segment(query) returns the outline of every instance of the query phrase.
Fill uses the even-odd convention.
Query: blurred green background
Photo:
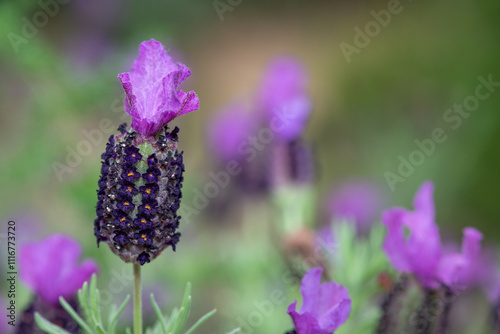
[[[390,23],[347,61],[339,45],[343,42],[354,45],[355,27],[363,28],[374,19],[370,12],[387,9],[389,1],[121,1],[75,0],[49,8],[46,22],[39,13],[48,11],[38,1],[4,1],[0,2],[0,212],[3,221],[17,217],[18,239],[35,240],[60,230],[77,238],[84,245],[86,257],[95,257],[102,267],[100,284],[107,285],[114,269],[119,272],[128,267],[111,254],[106,245],[96,248],[93,227],[100,160],[108,136],[115,131],[101,131],[103,136],[70,171],[58,176],[53,163],[66,164],[67,155],[86,139],[84,132],[99,129],[102,119],[111,119],[113,130],[123,121],[122,90],[116,74],[129,70],[140,42],[153,38],[163,43],[174,57],[189,66],[193,74],[183,85],[184,90],[194,90],[200,98],[200,110],[173,121],[180,129],[180,147],[184,152],[186,168],[183,204],[192,204],[195,188],[202,188],[210,172],[218,169],[206,141],[206,125],[217,110],[239,98],[252,99],[266,66],[275,56],[292,55],[303,61],[309,72],[313,112],[305,137],[314,145],[318,167],[316,194],[317,221],[307,222],[318,227],[324,223],[321,214],[326,194],[345,179],[367,178],[379,183],[387,192],[391,204],[409,207],[417,187],[426,179],[436,183],[437,220],[445,234],[459,239],[463,226],[474,225],[486,234],[486,243],[496,243],[500,237],[498,218],[500,119],[500,90],[494,92],[454,130],[442,117],[447,110],[474,93],[480,76],[500,82],[500,3],[492,1],[401,1],[401,13],[392,16]],[[286,302],[265,318],[262,333],[277,333],[291,326],[284,310],[297,295],[281,277],[284,271],[277,246],[267,232],[274,221],[266,206],[267,198],[254,199],[232,206],[222,214],[212,214],[210,206],[189,218],[189,224],[181,224],[182,238],[176,253],[169,251],[144,268],[146,284],[162,286],[165,308],[179,303],[186,280],[193,282],[194,314],[199,316],[215,306],[218,316],[206,324],[207,332],[228,331],[238,326],[238,317],[246,318],[257,308],[252,302],[264,300],[275,287],[287,292]],[[397,173],[400,155],[407,159],[417,147],[414,141],[430,138],[434,128],[442,128],[448,138],[391,192],[384,173]],[[113,298],[117,301],[131,288],[131,284]],[[25,22],[38,23],[32,30]],[[29,300],[26,291],[20,302]]]

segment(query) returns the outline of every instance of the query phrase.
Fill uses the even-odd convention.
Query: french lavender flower
[[[180,236],[176,231],[181,217],[176,215],[180,204],[184,168],[182,152],[177,151],[178,127],[168,132],[167,123],[181,115],[198,109],[199,101],[194,92],[185,93],[177,88],[190,74],[189,68],[180,63],[174,63],[159,42],[152,40],[140,43],[139,56],[134,63],[131,72],[118,75],[125,91],[125,110],[132,117],[131,130],[123,123],[118,129],[120,134],[112,135],[102,156],[101,176],[98,183],[97,218],[94,223],[94,229],[98,244],[102,241],[106,242],[114,253],[127,262],[145,264],[158,256],[166,247],[171,246],[174,251]]]
[[[261,82],[257,98],[258,106],[262,113],[266,125],[272,132],[275,141],[271,149],[272,183],[276,188],[290,184],[307,185],[313,182],[315,172],[313,154],[311,146],[301,139],[312,109],[312,104],[307,91],[308,81],[305,67],[297,60],[290,57],[281,57],[272,61],[268,67]]]
[[[348,292],[343,286],[334,282],[321,283],[322,268],[319,267],[311,269],[304,275],[300,289],[303,297],[303,304],[299,312],[296,311],[297,299],[290,305],[287,312],[291,316],[296,330],[291,333],[304,334],[331,334],[346,321],[349,316],[351,309],[351,301],[349,297]]]
[[[269,66],[261,83],[258,98],[259,106],[268,120],[271,128],[275,133],[277,139],[287,141],[292,141],[299,138],[304,129],[310,114],[312,108],[312,104],[307,93],[307,77],[306,72],[301,63],[293,58],[283,57],[274,60]]]
[[[478,257],[481,247],[482,234],[474,228],[469,227],[464,229],[461,253],[443,253],[438,227],[435,222],[435,216],[433,200],[433,186],[432,182],[425,182],[417,193],[414,200],[415,211],[409,211],[403,208],[392,208],[383,213],[382,220],[387,228],[387,233],[383,248],[394,268],[401,272],[410,273],[417,277],[421,284],[428,289],[437,289],[443,284],[449,288],[462,288],[464,283],[461,278],[466,276],[476,258]],[[409,236],[405,237],[405,229],[409,231]]]
[[[89,280],[92,274],[97,273],[99,266],[92,260],[86,260],[79,263],[82,250],[78,242],[71,238],[62,234],[56,234],[36,243],[28,243],[22,246],[20,252],[20,277],[23,283],[35,293],[35,297],[33,301],[24,312],[22,320],[17,329],[17,333],[42,333],[35,324],[33,320],[33,312],[38,312],[50,321],[56,323],[72,333],[79,333],[79,327],[59,304],[59,296],[63,297],[76,308],[75,296],[85,281]]]

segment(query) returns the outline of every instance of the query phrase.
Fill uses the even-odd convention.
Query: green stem
[[[133,300],[134,304],[134,334],[142,334],[142,309],[141,286],[141,271],[140,273],[141,266],[136,263],[133,264],[134,272],[134,296]]]

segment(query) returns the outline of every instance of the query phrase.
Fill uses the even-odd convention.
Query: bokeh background
[[[122,102],[123,94],[117,74],[129,70],[140,42],[152,38],[164,43],[172,56],[189,66],[193,74],[183,85],[184,90],[194,90],[200,98],[200,110],[176,119],[186,166],[183,204],[192,205],[196,189],[202,189],[211,172],[220,169],[207,140],[207,125],[218,110],[239,99],[251,103],[268,63],[277,56],[290,55],[302,61],[309,74],[309,91],[314,107],[304,138],[314,146],[318,175],[314,187],[316,218],[307,224],[317,227],[325,225],[324,205],[330,191],[348,180],[369,180],[379,185],[389,204],[409,207],[415,190],[426,179],[436,183],[437,220],[444,235],[459,240],[463,226],[474,225],[486,234],[485,243],[494,244],[499,240],[498,218],[500,119],[500,90],[494,92],[454,130],[443,118],[445,111],[475,92],[480,75],[500,82],[500,3],[492,1],[401,1],[401,13],[392,16],[390,23],[347,61],[340,46],[343,42],[354,45],[355,27],[364,28],[373,18],[370,12],[387,9],[388,1],[130,1],[71,0],[50,9],[45,23],[42,17],[35,29],[25,28],[45,7],[36,1],[3,1],[0,6],[0,218],[17,220],[19,242],[38,239],[58,231],[74,236],[83,244],[85,257],[95,257],[103,269],[99,284],[105,287],[113,275],[131,269],[112,255],[106,245],[96,248],[93,228],[100,157],[110,132],[109,128],[73,168],[58,176],[53,163],[66,164],[67,155],[86,139],[84,132],[99,129],[102,119],[111,119],[114,130],[123,120]],[[256,308],[254,301],[264,300],[275,287],[286,291],[286,302],[268,315],[258,333],[277,333],[291,326],[284,310],[296,296],[280,278],[286,269],[270,233],[274,220],[268,197],[239,197],[236,203],[223,193],[181,227],[182,238],[176,253],[169,251],[144,268],[146,289],[153,289],[166,310],[179,303],[186,280],[193,282],[194,318],[215,307],[218,315],[205,324],[206,332],[223,332],[238,327],[239,317],[246,319]],[[403,181],[390,188],[385,177],[387,171],[397,173],[400,155],[407,159],[417,147],[414,141],[430,138],[434,128],[442,128],[448,137]],[[112,298],[118,303],[133,287],[129,283]],[[28,302],[30,294],[20,285],[20,304]]]

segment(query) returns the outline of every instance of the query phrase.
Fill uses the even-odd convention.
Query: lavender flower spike
[[[21,280],[41,298],[45,302],[54,305],[58,305],[60,296],[68,299],[74,296],[81,287],[85,281],[89,280],[92,274],[98,272],[98,265],[92,260],[85,260],[80,265],[79,260],[82,251],[80,246],[76,240],[62,234],[55,234],[37,243],[32,243],[26,244],[21,248],[20,255],[20,274]]]
[[[384,212],[382,219],[387,228],[387,233],[383,248],[395,269],[402,272],[414,274],[425,288],[436,289],[443,283],[451,288],[464,283],[462,278],[467,277],[474,261],[479,254],[482,234],[474,228],[465,228],[462,249],[462,253],[443,254],[438,227],[435,222],[435,217],[433,199],[433,186],[432,182],[425,182],[417,193],[414,200],[415,211],[409,211],[403,208],[393,208]],[[409,237],[405,237],[405,227],[410,231]]]
[[[349,297],[348,292],[343,286],[334,282],[320,284],[322,271],[322,268],[318,267],[309,270],[302,279],[302,283],[300,288],[303,298],[303,304],[299,312],[296,311],[297,300],[289,306],[287,313],[291,316],[298,334],[331,334],[348,319],[351,309],[351,301]]]
[[[183,63],[174,63],[160,43],[153,40],[142,42],[139,48],[139,56],[134,63],[131,72],[118,75],[126,94],[124,107],[126,112],[132,117],[132,128],[146,137],[153,136],[169,122],[179,116],[198,109],[199,105],[199,99],[193,91],[186,93],[181,90],[177,90],[179,85],[192,73]]]

